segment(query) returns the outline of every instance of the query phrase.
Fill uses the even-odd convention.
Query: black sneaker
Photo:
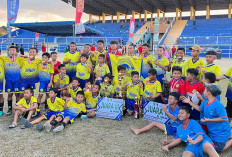
[[[12,109],[8,109],[7,113],[5,114],[7,115],[11,115],[12,113]]]
[[[43,124],[40,123],[36,125],[36,129],[39,130],[43,130]]]

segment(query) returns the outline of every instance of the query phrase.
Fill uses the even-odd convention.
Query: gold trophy
[[[108,86],[108,80],[106,80],[104,81],[105,85],[105,97],[108,97],[108,92],[107,94]]]
[[[119,73],[119,89],[118,98],[122,98],[123,97],[122,94],[122,82],[121,73]]]
[[[134,106],[135,110],[135,116],[134,114],[135,119],[139,119],[139,104],[138,97],[136,97],[134,98],[135,102]]]

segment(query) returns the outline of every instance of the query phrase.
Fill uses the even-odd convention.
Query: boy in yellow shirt
[[[46,128],[48,132],[53,128],[59,123],[61,122],[61,124],[52,131],[55,132],[60,132],[64,130],[65,126],[69,123],[73,123],[77,116],[81,113],[85,113],[86,111],[86,109],[84,101],[85,97],[84,98],[84,93],[81,91],[80,90],[77,94],[76,99],[70,99],[66,100],[66,102],[64,106],[64,110],[59,113],[56,119],[51,122],[52,123],[47,123],[47,124]]]
[[[96,80],[95,78],[96,83],[102,83],[104,80],[104,75],[109,74],[110,72],[108,65],[105,63],[105,56],[104,54],[100,54],[98,58],[98,63],[95,67],[94,69],[94,73]]]
[[[15,110],[14,120],[10,126],[9,127],[9,128],[13,128],[17,127],[17,125],[18,117],[22,115],[23,117],[27,117],[28,122],[31,118],[32,117],[39,115],[39,109],[37,109],[37,100],[33,95],[33,89],[29,87],[24,89],[24,97],[18,102],[13,106],[13,110]],[[25,129],[26,127],[27,126],[23,125],[22,124],[21,129]]]
[[[97,45],[97,50],[98,51],[92,52],[90,57],[92,58],[92,62],[95,66],[97,64],[98,58],[100,54],[102,54],[106,55],[107,51],[105,50],[104,49],[104,41],[102,40],[98,40]]]
[[[0,57],[0,118],[3,114],[4,101],[3,94],[3,83],[5,75],[4,63],[2,59]],[[0,54],[1,56],[1,51]]]
[[[104,77],[104,82],[100,84],[101,88],[100,93],[101,97],[105,97],[112,98],[114,97],[114,88],[112,84],[111,83],[111,76],[110,74],[106,74]]]
[[[41,130],[49,123],[56,118],[56,117],[64,108],[65,101],[60,98],[57,97],[57,92],[59,91],[55,88],[51,88],[50,90],[49,88],[49,98],[47,100],[48,107],[49,109],[45,114],[40,117],[36,119],[31,122],[23,118],[23,120],[22,121],[25,126],[29,128],[33,127],[33,125],[37,124],[36,127],[37,130]],[[41,123],[40,122],[44,120],[48,120],[44,125]]]
[[[168,70],[168,67],[169,63],[168,58],[164,57],[164,51],[165,51],[163,47],[158,47],[157,51],[157,55],[158,57],[154,62],[155,65],[152,67],[156,69],[157,73],[156,77],[157,79],[161,84],[161,86],[163,85],[163,81],[164,75],[165,75],[167,70]]]
[[[71,42],[70,46],[69,44],[70,48],[70,51],[66,53],[65,54],[63,61],[63,64],[67,65],[66,66],[67,72],[68,77],[69,75],[70,80],[76,76],[76,66],[77,66],[80,55],[78,51],[77,52],[77,47],[75,42]]]
[[[80,87],[83,89],[85,86],[85,81],[89,79],[90,77],[91,72],[92,74],[92,66],[87,63],[88,57],[88,55],[86,54],[82,54],[81,57],[81,63],[78,63],[76,67],[76,77],[80,79]]]
[[[201,47],[198,45],[194,45],[194,46],[189,48],[190,51],[191,49],[191,54],[192,58],[189,58],[186,62],[186,73],[187,75],[187,70],[191,68],[195,68],[196,69],[198,67],[204,67],[205,65],[204,61],[199,58],[199,55],[201,51]],[[198,77],[197,78],[200,82],[201,80],[201,75],[203,75],[199,73]]]
[[[136,71],[132,71],[131,74],[131,81],[128,82],[125,87],[126,87],[127,94],[126,97],[126,102],[127,112],[130,117],[133,113],[137,114],[139,113],[139,109],[142,103],[143,85],[143,84],[139,79],[139,73]],[[135,104],[138,102],[140,104]],[[136,105],[138,106],[135,106]],[[136,117],[137,119],[137,116]]]
[[[66,90],[68,91],[66,96],[62,98],[66,100],[67,99],[71,98],[75,99],[77,94],[77,92],[82,91],[82,88],[78,85],[80,85],[80,79],[76,77],[75,76],[72,80],[71,84],[68,86],[66,86]]]

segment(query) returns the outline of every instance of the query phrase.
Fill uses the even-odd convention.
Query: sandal
[[[12,123],[9,127],[9,128],[13,128],[17,127],[17,124],[16,123]]]

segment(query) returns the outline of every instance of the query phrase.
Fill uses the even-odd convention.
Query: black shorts
[[[226,108],[227,116],[230,118],[232,118],[232,101],[227,98],[227,104]]]

